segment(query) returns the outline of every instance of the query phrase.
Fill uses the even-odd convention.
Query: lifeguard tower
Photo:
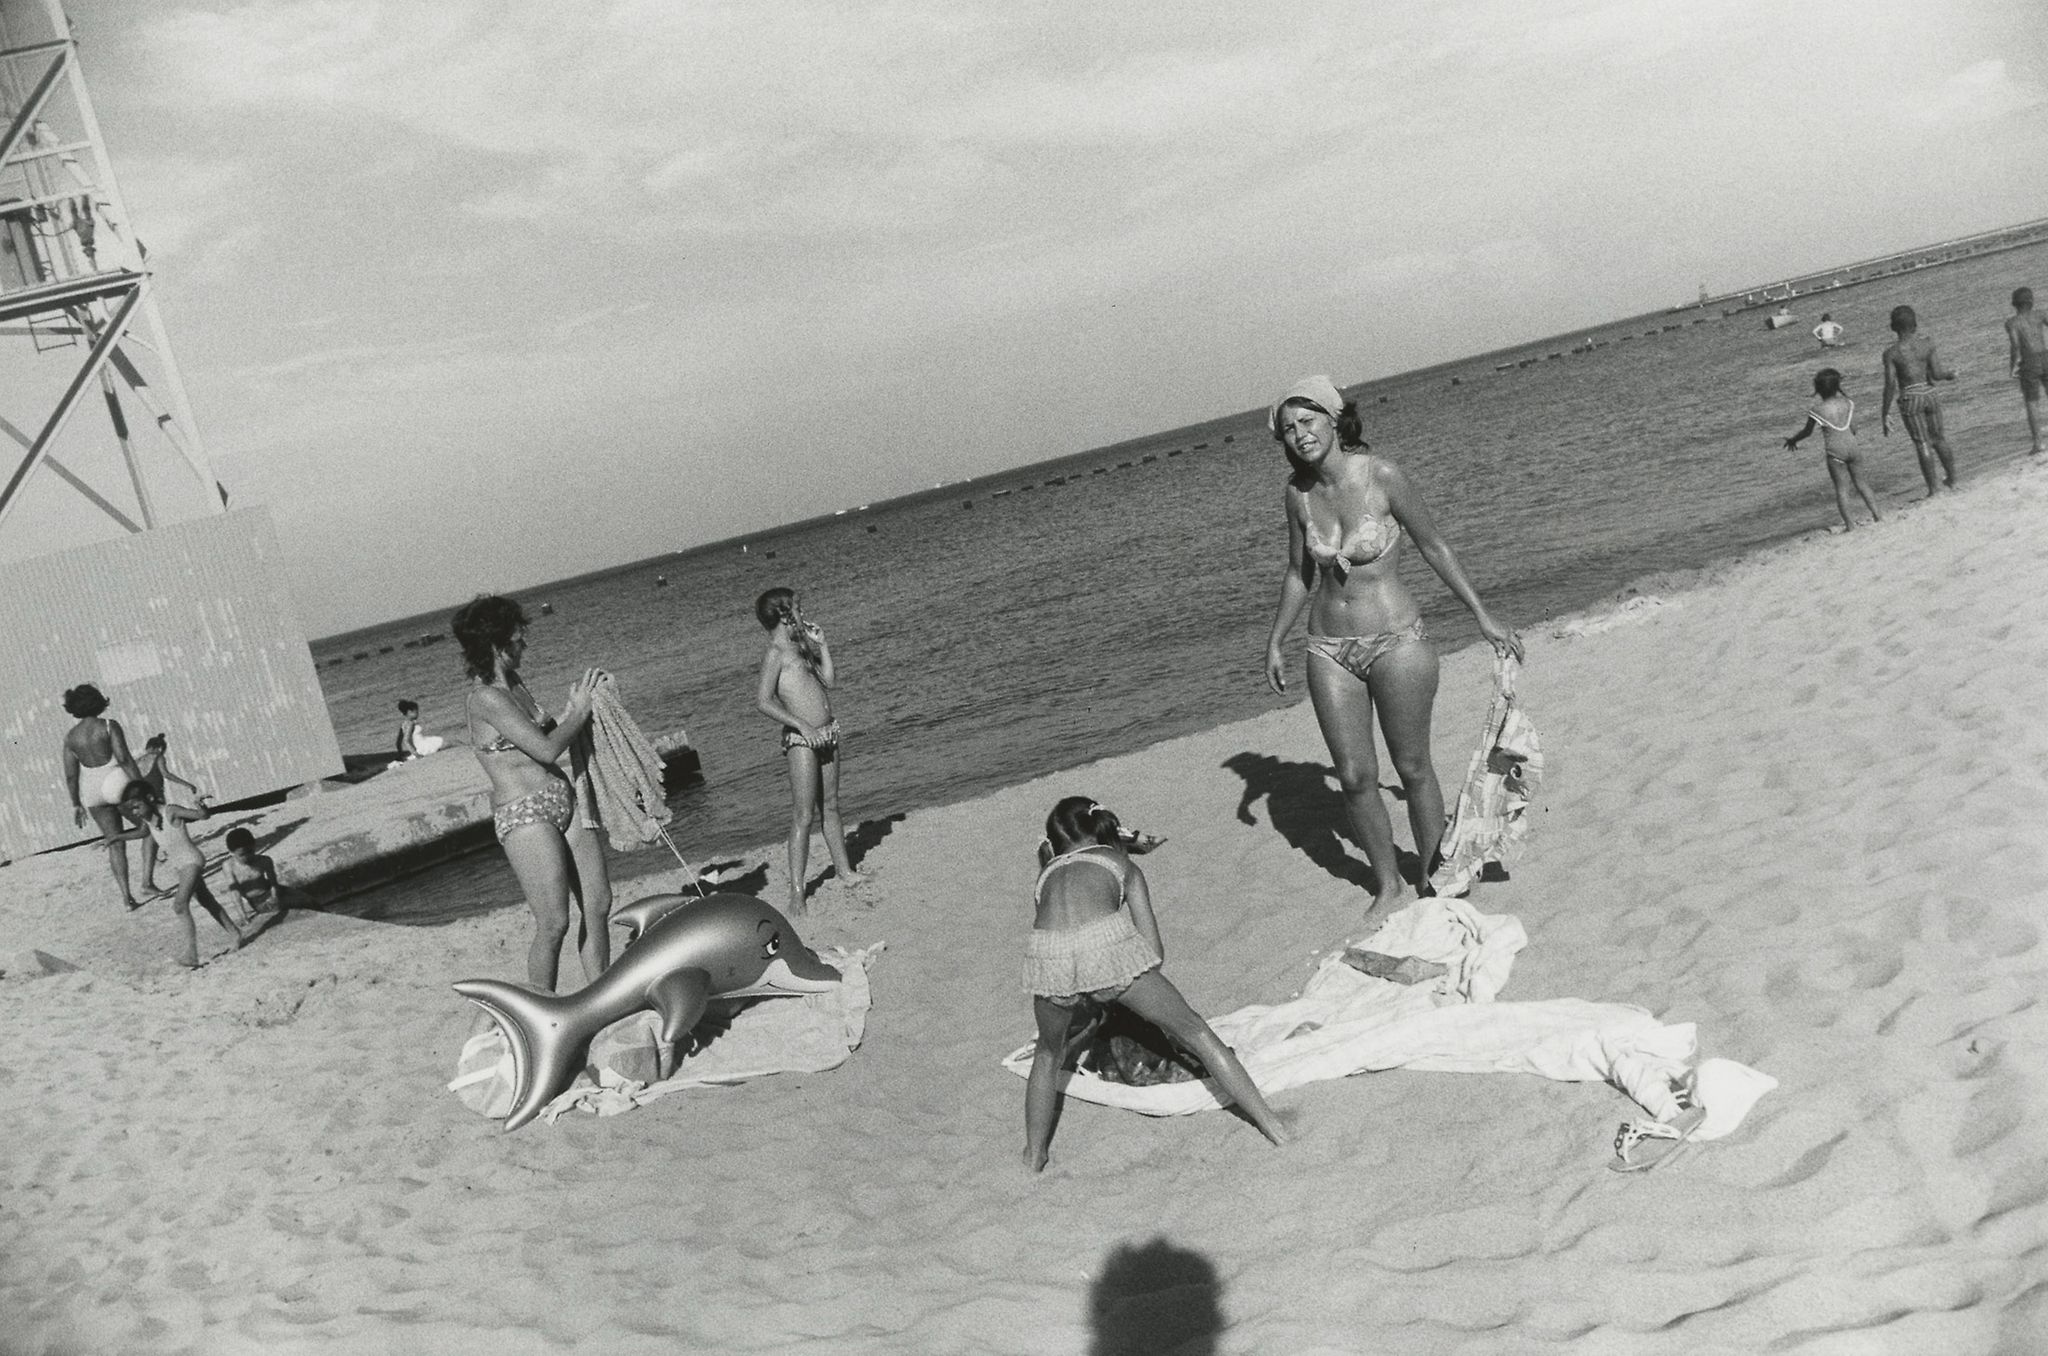
[[[71,721],[60,705],[64,689],[88,681],[104,690],[137,751],[149,733],[165,732],[180,773],[227,801],[309,782],[341,770],[341,760],[303,632],[285,587],[276,535],[265,509],[236,507],[211,470],[154,297],[148,259],[121,199],[66,16],[57,0],[0,0],[0,448],[0,732],[0,861],[81,838],[61,779],[60,742]]]

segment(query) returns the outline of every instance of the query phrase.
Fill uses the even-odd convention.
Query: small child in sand
[[[2004,323],[2009,341],[2009,375],[2018,379],[2031,437],[2030,454],[2039,455],[2044,451],[2042,406],[2044,391],[2048,391],[2048,333],[2044,333],[2044,320],[2034,309],[2034,298],[2030,287],[2021,287],[2012,292],[2011,299],[2015,314]]]
[[[223,843],[229,854],[225,866],[228,886],[240,899],[245,923],[261,915],[282,913],[288,905],[311,902],[304,892],[281,882],[273,858],[258,852],[253,834],[245,827],[236,827],[224,836]]]
[[[253,920],[233,921],[217,901],[203,879],[205,860],[185,824],[210,817],[207,809],[168,804],[147,781],[135,781],[126,790],[119,810],[137,827],[117,836],[133,840],[146,834],[154,840],[165,862],[177,873],[178,883],[172,896],[172,908],[178,919],[180,933],[174,959],[185,968],[199,967],[195,929],[188,904],[195,898],[221,928],[235,935],[237,950],[253,939],[262,926]]]
[[[805,909],[808,850],[811,831],[820,820],[828,852],[841,884],[861,885],[868,877],[854,870],[847,851],[838,800],[842,751],[840,726],[833,714],[829,693],[837,678],[834,662],[822,630],[802,617],[794,591],[778,587],[762,592],[756,603],[757,619],[771,634],[757,684],[757,709],[781,726],[781,743],[791,779],[793,812],[788,844],[791,916],[800,916]]]
[[[1078,1008],[1085,1003],[1118,1004],[1157,1027],[1200,1061],[1224,1092],[1273,1144],[1285,1144],[1291,1137],[1238,1059],[1162,973],[1164,952],[1144,875],[1120,845],[1122,831],[1117,816],[1087,797],[1070,796],[1057,803],[1046,821],[1045,839],[1053,853],[1041,868],[1034,894],[1035,922],[1026,947],[1023,978],[1033,1000],[1038,1035],[1026,1092],[1024,1165],[1033,1173],[1045,1168],[1060,1095],[1061,1070],[1069,1051]]]
[[[1936,460],[1938,456],[1942,484],[1952,491],[1956,486],[1953,455],[1945,434],[1941,404],[1934,390],[1934,382],[1955,380],[1956,373],[1942,364],[1932,340],[1918,334],[1916,313],[1910,305],[1900,305],[1890,313],[1890,328],[1900,337],[1882,353],[1885,382],[1881,414],[1882,434],[1889,436],[1892,404],[1896,396],[1901,420],[1911,438],[1930,498],[1938,491]]]
[[[1855,403],[1842,392],[1840,372],[1830,367],[1816,372],[1812,386],[1817,399],[1809,408],[1803,429],[1783,441],[1788,452],[1819,428],[1823,435],[1825,459],[1842,525],[1839,532],[1853,529],[1847,491],[1852,485],[1876,523],[1883,519],[1861,474],[1861,456],[1854,433]]]

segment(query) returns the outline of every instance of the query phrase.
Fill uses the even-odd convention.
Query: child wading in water
[[[838,801],[842,735],[828,695],[837,678],[834,662],[822,630],[803,619],[793,590],[775,587],[761,594],[756,603],[757,620],[772,634],[757,685],[757,709],[781,726],[781,743],[791,779],[793,810],[788,845],[791,916],[800,916],[805,910],[807,861],[811,831],[821,820],[826,846],[840,881],[848,886],[863,883],[867,878],[853,869],[847,851]]]
[[[1816,401],[1807,412],[1807,420],[1800,432],[1783,440],[1785,449],[1792,450],[1818,428],[1822,431],[1826,465],[1845,532],[1853,528],[1847,492],[1852,485],[1875,522],[1883,520],[1862,477],[1861,458],[1854,432],[1855,404],[1842,392],[1840,373],[1832,368],[1822,368],[1812,380]]]
[[[208,810],[165,803],[162,797],[145,781],[136,781],[127,788],[120,806],[122,814],[139,826],[119,836],[123,838],[139,838],[146,834],[155,841],[163,858],[179,878],[171,902],[180,930],[174,959],[185,968],[199,967],[196,934],[189,906],[195,898],[221,928],[235,935],[238,950],[261,930],[261,923],[248,917],[237,923],[223,910],[203,879],[205,859],[191,838],[186,823],[210,817]]]
[[[1061,1073],[1079,1005],[1086,1001],[1118,1004],[1157,1027],[1200,1061],[1231,1101],[1277,1146],[1291,1138],[1237,1058],[1162,972],[1163,951],[1145,877],[1120,846],[1121,825],[1115,815],[1087,797],[1061,799],[1046,820],[1046,839],[1053,853],[1040,872],[1034,895],[1036,915],[1024,959],[1025,988],[1032,994],[1038,1034],[1026,1092],[1024,1165],[1032,1173],[1044,1169],[1059,1100]]]

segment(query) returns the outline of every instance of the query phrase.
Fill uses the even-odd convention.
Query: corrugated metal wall
[[[0,860],[81,839],[62,780],[61,743],[74,720],[62,710],[62,692],[83,681],[100,686],[138,756],[149,734],[166,733],[171,768],[222,801],[306,783],[339,772],[343,764],[307,644],[284,581],[275,534],[267,510],[253,507],[0,566]]]

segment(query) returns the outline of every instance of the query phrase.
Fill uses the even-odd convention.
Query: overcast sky
[[[1354,381],[1812,268],[2048,214],[2048,29],[2038,0],[1459,0],[1441,3],[1007,5],[359,0],[70,0],[83,62],[136,232],[148,245],[200,430],[238,503],[265,502],[291,546],[303,621],[317,635],[1243,409],[1308,369]]]

